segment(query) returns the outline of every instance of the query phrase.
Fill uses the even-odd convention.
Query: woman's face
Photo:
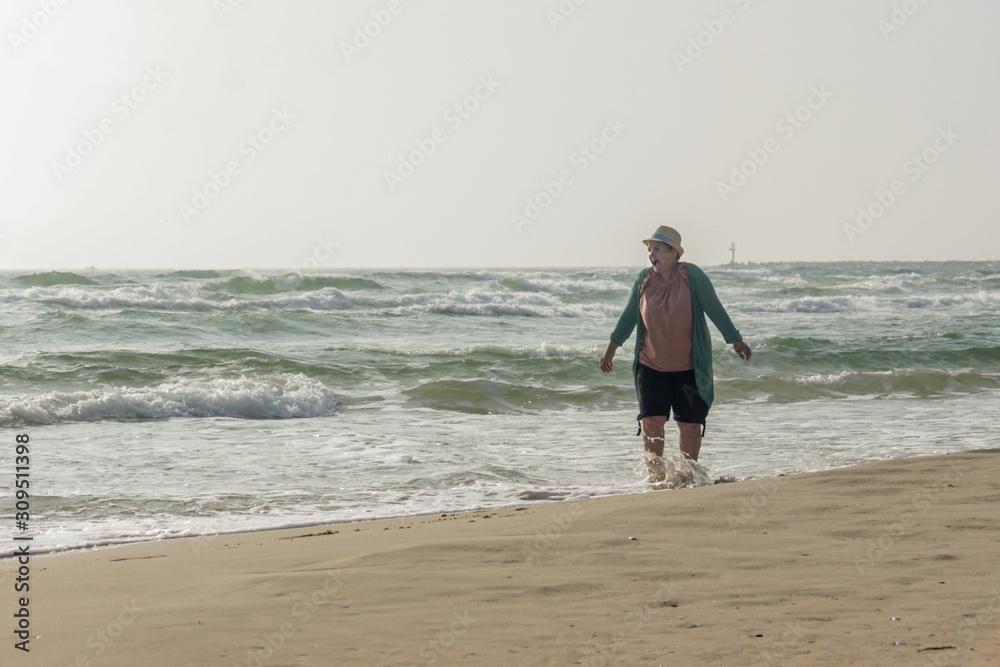
[[[669,245],[665,243],[657,241],[651,241],[648,245],[648,256],[651,264],[657,273],[663,274],[671,269],[676,265],[678,258],[676,251]]]

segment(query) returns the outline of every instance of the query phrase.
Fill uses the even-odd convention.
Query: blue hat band
[[[676,240],[661,234],[655,233],[650,237],[653,239],[668,243],[676,243]]]

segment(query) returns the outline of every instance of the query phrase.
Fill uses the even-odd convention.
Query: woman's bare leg
[[[679,445],[681,453],[685,458],[697,461],[699,456],[702,439],[701,433],[702,425],[697,423],[691,423],[677,422],[679,433]]]
[[[665,441],[665,424],[668,419],[664,416],[651,416],[642,418],[642,439],[645,452],[644,460],[650,475],[657,480],[662,480],[666,474],[662,463]],[[661,459],[658,465],[657,459]]]

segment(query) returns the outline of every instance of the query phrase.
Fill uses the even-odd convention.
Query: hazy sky
[[[1000,259],[996,204],[1000,169],[1000,4],[993,0],[769,0],[4,0],[0,6],[0,85],[5,97],[0,109],[0,268],[314,268],[331,272],[344,267],[634,266],[646,261],[641,241],[660,223],[682,232],[688,260],[708,266],[728,261],[731,242],[742,261]]]

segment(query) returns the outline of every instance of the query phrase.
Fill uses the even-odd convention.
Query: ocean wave
[[[457,358],[470,360],[475,359],[496,360],[545,359],[578,359],[582,355],[587,359],[596,359],[603,349],[593,345],[582,350],[580,346],[562,345],[543,342],[535,345],[512,345],[490,344],[471,345],[454,348],[435,349],[427,348],[404,348],[389,346],[360,346],[349,348],[356,351],[375,354],[386,357],[421,357],[450,359]]]
[[[335,288],[325,288],[319,291],[277,296],[272,299],[267,299],[250,303],[240,302],[233,303],[233,307],[241,309],[273,308],[286,309],[303,309],[319,311],[336,311],[353,309],[354,304],[350,298]]]
[[[789,299],[769,299],[765,301],[737,304],[730,309],[745,312],[785,313],[789,312],[804,313],[826,313],[849,312],[860,310],[874,310],[878,308],[879,301],[873,297],[852,297],[848,296],[830,297],[818,297],[808,296]]]
[[[242,276],[234,277],[219,285],[219,290],[238,295],[271,295],[287,292],[317,291],[332,288],[339,290],[380,290],[384,287],[379,283],[371,279],[345,276],[316,276],[290,273],[279,276],[260,277]]]
[[[16,284],[27,287],[49,287],[63,285],[94,285],[98,284],[94,280],[78,274],[70,272],[51,271],[46,273],[35,273],[16,276],[12,279]]]
[[[352,302],[355,306],[371,309],[372,314],[402,316],[408,316],[428,314],[478,316],[554,317],[567,318],[603,318],[618,317],[623,304],[564,303],[558,297],[544,293],[500,293],[485,289],[476,288],[462,292],[414,294],[394,296],[352,296]]]
[[[275,375],[293,375],[305,373],[314,378],[319,373],[329,372],[330,368],[313,360],[243,347],[214,347],[156,351],[127,349],[103,349],[70,351],[57,353],[39,352],[31,356],[30,363],[22,365],[0,365],[0,377],[17,381],[23,376],[41,384],[48,377],[54,384],[74,379],[100,385],[130,384],[135,385],[151,385],[173,377],[186,379],[190,374],[222,370],[233,375],[240,373],[269,373]]]
[[[635,393],[631,388],[614,385],[587,386],[577,385],[555,389],[483,378],[479,379],[445,379],[427,382],[402,391],[412,406],[428,408],[436,410],[478,414],[535,413],[547,409],[564,410],[568,408],[605,407],[609,404],[622,403]]]
[[[849,344],[831,338],[815,337],[761,336],[750,339],[755,354],[751,364],[746,365],[727,350],[715,349],[714,354],[717,370],[738,376],[753,369],[764,370],[768,375],[791,376],[836,373],[892,372],[971,373],[989,377],[1000,374],[1000,339],[951,331],[937,331],[857,338]]]
[[[805,279],[799,275],[760,275],[759,281],[770,286],[775,285],[785,289],[794,288],[801,288],[814,287],[814,283]]]
[[[238,379],[182,380],[151,387],[111,387],[97,390],[66,392],[55,391],[39,396],[21,399],[0,398],[0,423],[50,424],[64,422],[89,422],[109,420],[150,420],[183,417],[189,418],[226,417],[245,419],[284,419],[328,416],[336,413],[337,403],[332,392],[321,383],[300,374],[270,379],[252,379],[242,376]]]
[[[282,290],[271,294],[234,294],[228,291],[205,292],[196,283],[144,286],[120,286],[109,289],[91,289],[75,286],[0,291],[0,304],[30,301],[68,310],[134,310],[187,312],[281,310],[299,309],[321,311],[359,310],[372,315],[413,316],[428,314],[482,316],[613,318],[620,314],[622,303],[595,303],[588,298],[578,302],[565,302],[555,295],[541,292],[499,292],[484,288],[474,288],[463,291],[401,294],[380,295],[380,282],[353,283],[359,291],[349,295],[334,287],[307,282],[310,289]],[[260,293],[270,290],[257,283]]]
[[[497,281],[497,285],[512,292],[544,293],[561,295],[572,294],[593,293],[598,295],[619,294],[624,298],[631,284],[630,282],[618,282],[604,278],[587,277],[582,279],[571,276],[562,276],[540,273],[538,274],[516,274],[507,276]]]
[[[158,284],[149,286],[120,286],[102,289],[88,289],[77,286],[54,286],[50,288],[36,288],[25,290],[19,295],[4,295],[56,306],[84,310],[133,308],[155,310],[171,309],[208,310],[214,306],[211,302],[198,297],[197,287],[190,285],[170,285]]]
[[[935,294],[902,296],[849,295],[837,296],[804,296],[796,298],[775,298],[760,300],[760,294],[754,300],[735,304],[729,309],[740,312],[795,313],[812,313],[817,314],[847,312],[862,312],[916,309],[931,309],[965,307],[996,307],[1000,302],[1000,294],[981,290],[977,292],[954,295]]]
[[[215,270],[176,270],[166,274],[162,274],[157,277],[174,277],[196,279],[215,279],[220,278],[223,274],[222,272]]]
[[[918,273],[911,272],[882,275],[873,275],[863,279],[850,281],[850,287],[873,292],[897,292],[911,289],[918,285],[929,283],[933,281]]]
[[[410,407],[475,414],[506,414],[598,408],[605,409],[629,409],[634,403],[635,397],[631,379],[620,376],[611,381],[595,377],[596,370],[561,384],[553,375],[540,375],[530,379],[519,377],[498,378],[489,372],[480,377],[426,381],[401,391]],[[932,370],[900,370],[896,371],[848,371],[802,375],[763,375],[752,378],[716,377],[716,394],[724,402],[797,403],[821,399],[853,400],[907,397],[923,399],[960,394],[975,394],[1000,390],[1000,376],[961,371],[951,372]]]
[[[386,278],[408,280],[412,279],[453,281],[454,280],[467,280],[481,282],[495,281],[501,279],[504,274],[499,272],[486,270],[454,270],[450,271],[432,270],[403,270],[401,271],[380,271],[374,274],[381,278]]]
[[[924,360],[931,366],[944,360],[949,364],[967,357],[970,361],[992,360],[1000,362],[1000,345],[979,345],[984,340],[969,331],[944,331],[903,332],[886,335],[860,337],[845,346],[842,340],[816,336],[793,336],[773,334],[753,335],[752,347],[769,355],[796,356],[796,364],[810,363],[869,366],[901,361],[905,359],[914,362]],[[961,345],[952,341],[968,341]],[[883,357],[879,355],[895,355],[891,357]]]
[[[753,378],[738,378],[716,379],[716,394],[724,400],[740,400],[791,403],[822,399],[868,399],[906,396],[916,398],[931,398],[955,394],[970,394],[1000,390],[1000,376],[964,371],[952,371],[928,370],[846,371],[800,375],[764,375]]]
[[[179,285],[123,286],[105,290],[89,290],[78,287],[44,288],[34,288],[17,292],[0,292],[0,303],[10,303],[28,300],[68,309],[83,310],[122,310],[131,309],[151,311],[203,312],[212,311],[237,311],[271,309],[345,310],[352,307],[350,299],[337,289],[327,287],[315,292],[302,292],[272,295],[272,298],[238,297],[232,296],[220,298],[216,295],[206,299],[196,284]]]

